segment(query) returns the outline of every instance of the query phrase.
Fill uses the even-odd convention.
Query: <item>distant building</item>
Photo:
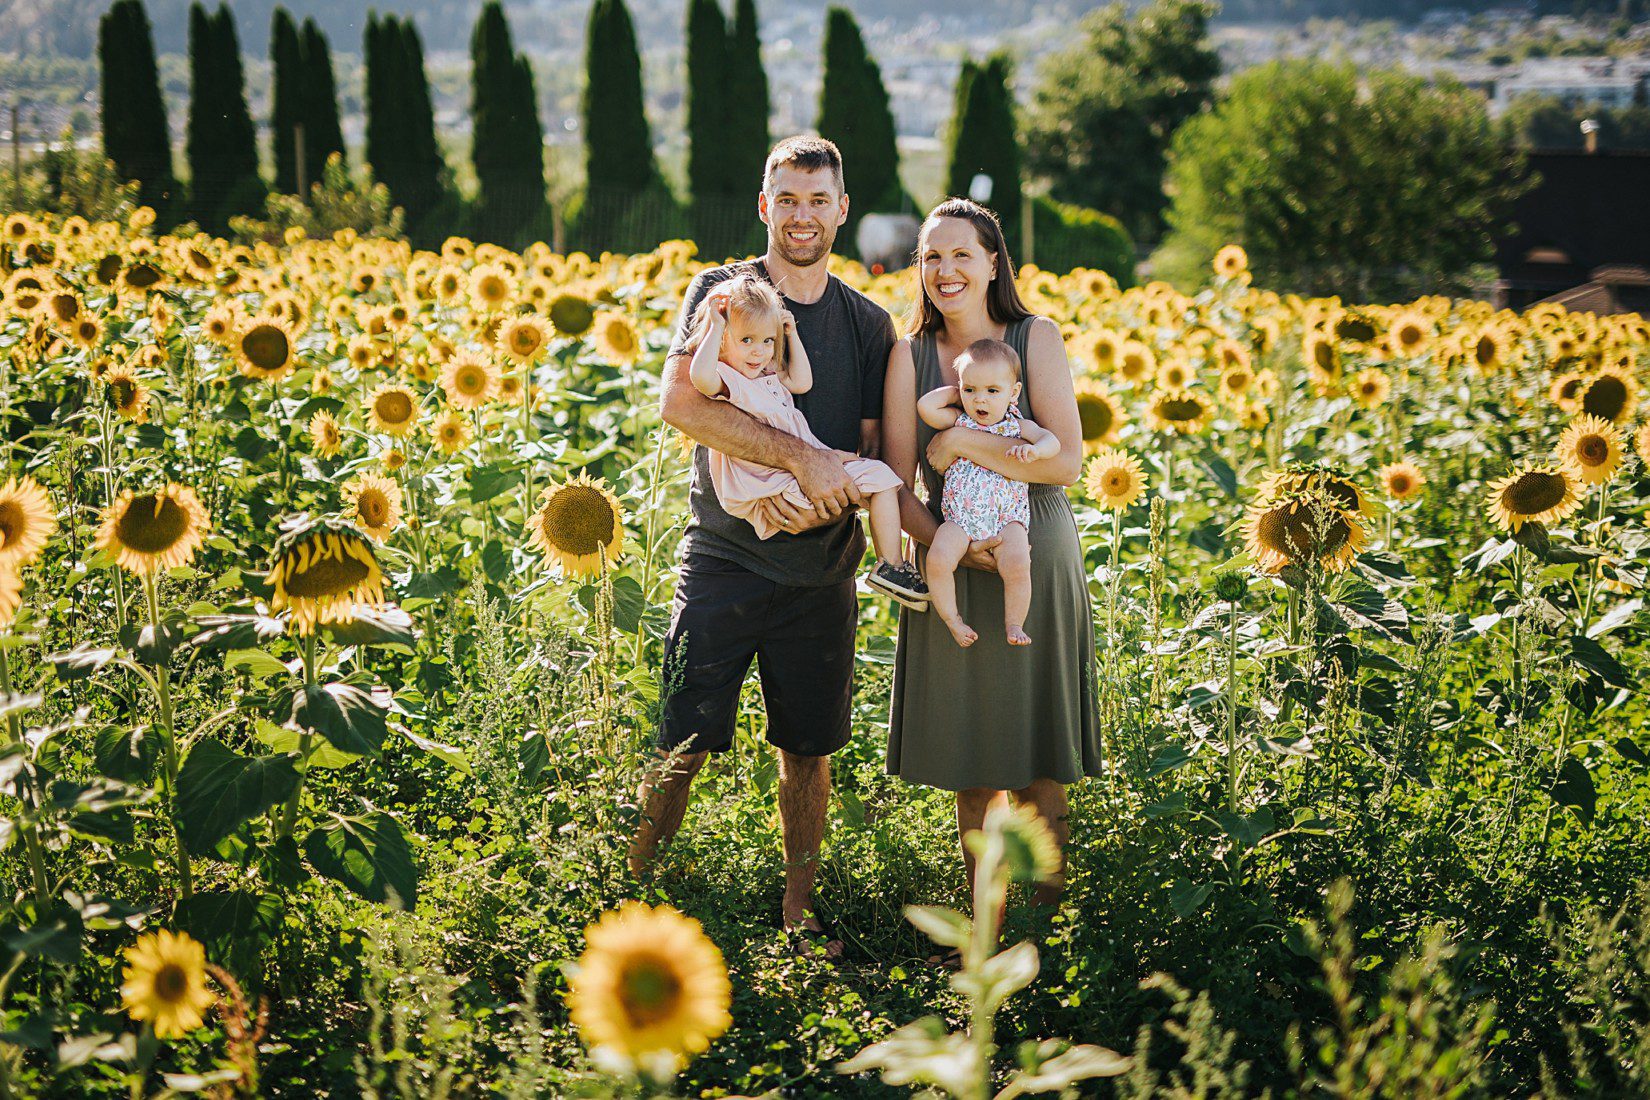
[[[1554,298],[1577,310],[1650,313],[1650,170],[1650,151],[1620,152],[1540,151],[1529,154],[1528,165],[1540,181],[1516,203],[1512,217],[1516,232],[1496,243],[1496,305],[1519,310],[1538,300]]]

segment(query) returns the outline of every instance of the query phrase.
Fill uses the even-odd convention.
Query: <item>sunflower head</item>
[[[1618,424],[1634,417],[1638,402],[1638,383],[1632,376],[1611,368],[1605,368],[1592,375],[1579,393],[1579,411]]]
[[[342,446],[342,436],[340,427],[336,419],[330,411],[320,410],[313,414],[308,424],[308,434],[311,446],[317,455],[326,458],[334,457]]]
[[[1367,537],[1358,515],[1337,506],[1334,498],[1320,490],[1308,488],[1270,499],[1258,500],[1248,508],[1244,523],[1246,548],[1257,568],[1266,573],[1277,573],[1288,565],[1304,566],[1315,564],[1332,573],[1344,571],[1366,544]]]
[[[202,1025],[205,1013],[215,1001],[215,995],[207,988],[205,955],[203,946],[186,934],[162,930],[141,936],[124,954],[126,962],[121,991],[122,1002],[133,1020],[150,1022],[156,1036],[163,1039],[177,1038]]]
[[[1394,499],[1400,501],[1407,500],[1419,493],[1426,483],[1425,475],[1417,465],[1407,460],[1400,460],[1387,465],[1378,470],[1378,475],[1387,494]]]
[[[1425,314],[1415,310],[1405,310],[1394,318],[1388,332],[1388,339],[1392,352],[1399,357],[1413,357],[1422,353],[1426,348],[1433,334],[1433,323]]]
[[[112,551],[121,567],[142,576],[187,564],[204,542],[208,520],[206,510],[192,488],[172,483],[159,490],[140,492],[128,489],[104,509],[95,545],[99,549]]]
[[[580,474],[560,485],[551,485],[541,492],[541,505],[529,519],[529,544],[557,562],[571,575],[592,575],[617,558],[623,541],[622,507],[604,482]]]
[[[30,476],[25,475],[21,480],[12,477],[0,490],[0,569],[18,570],[36,559],[56,527],[56,514],[46,490]]]
[[[1155,373],[1157,362],[1156,357],[1149,346],[1139,340],[1127,340],[1122,343],[1117,358],[1117,374],[1125,380],[1138,383]]]
[[[1222,279],[1229,280],[1238,279],[1246,273],[1248,268],[1248,259],[1245,251],[1238,244],[1228,244],[1220,249],[1215,255],[1212,266],[1215,275]]]
[[[611,364],[618,366],[627,366],[635,362],[641,350],[640,338],[628,318],[621,313],[608,311],[602,313],[595,327],[595,346],[598,353]]]
[[[1154,430],[1175,432],[1184,435],[1196,434],[1206,425],[1212,410],[1209,401],[1196,391],[1182,390],[1178,391],[1161,391],[1154,395],[1149,408],[1149,419]]]
[[[1084,484],[1089,496],[1104,510],[1117,511],[1128,507],[1136,501],[1144,491],[1145,479],[1138,458],[1118,448],[1106,448],[1095,455],[1089,462],[1085,473]]]
[[[496,338],[499,352],[518,363],[530,363],[544,347],[549,335],[541,321],[532,315],[517,315],[510,318],[501,325]]]
[[[1335,506],[1366,518],[1371,512],[1370,505],[1357,483],[1339,467],[1321,463],[1293,463],[1281,469],[1270,472],[1262,482],[1256,499],[1263,501],[1309,490],[1318,490],[1327,495]]]
[[[1099,381],[1092,379],[1080,379],[1074,385],[1084,448],[1091,453],[1117,440],[1119,430],[1124,423],[1125,415],[1120,404]]]
[[[134,423],[144,423],[148,420],[150,388],[139,379],[131,364],[122,363],[111,366],[104,372],[101,379],[106,400],[120,417]]]
[[[368,423],[375,430],[400,438],[410,435],[417,426],[419,406],[416,394],[407,386],[392,382],[386,382],[375,389],[368,397]]]
[[[470,272],[469,289],[472,308],[481,313],[493,313],[506,309],[514,295],[513,281],[507,269],[495,264],[481,264]]]
[[[1369,367],[1359,372],[1353,377],[1350,388],[1352,399],[1356,404],[1365,409],[1374,409],[1385,403],[1391,391],[1391,381],[1385,372],[1375,367]]]
[[[233,347],[241,373],[257,379],[276,380],[292,371],[295,361],[295,349],[291,329],[285,320],[270,316],[262,316],[252,320],[235,336]]]
[[[1555,452],[1555,459],[1565,470],[1584,484],[1595,485],[1606,483],[1619,471],[1626,455],[1626,445],[1623,432],[1610,421],[1598,416],[1583,413],[1574,420],[1562,434]]]
[[[275,592],[270,604],[272,612],[290,608],[292,626],[300,636],[312,633],[317,623],[352,622],[358,605],[384,602],[383,577],[370,540],[354,527],[341,521],[296,515],[282,522],[281,533],[274,546],[270,582]]]
[[[571,1018],[591,1048],[661,1077],[682,1066],[684,1057],[700,1053],[730,1025],[731,987],[720,952],[704,934],[698,922],[665,905],[655,909],[631,900],[586,929],[586,947],[571,978],[568,1002]]]
[[[396,481],[376,474],[363,473],[343,486],[346,517],[360,526],[369,537],[382,544],[400,522],[403,500],[401,487]]]
[[[565,292],[551,299],[547,311],[551,324],[558,334],[569,337],[581,337],[590,330],[595,321],[595,310],[589,299],[578,294]]]
[[[1492,484],[1486,496],[1486,509],[1490,519],[1502,528],[1516,533],[1525,523],[1534,522],[1546,524],[1563,519],[1580,507],[1582,500],[1576,489],[1576,480],[1563,468],[1526,463]]]

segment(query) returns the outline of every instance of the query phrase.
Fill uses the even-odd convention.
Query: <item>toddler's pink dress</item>
[[[751,522],[760,539],[767,539],[779,531],[763,501],[781,496],[800,508],[812,505],[791,473],[740,459],[710,449],[708,459],[713,488],[724,509],[731,515]],[[768,425],[797,437],[815,447],[826,447],[813,433],[776,372],[750,379],[726,363],[718,363],[718,372],[727,393],[717,396]],[[859,458],[845,461],[845,467],[861,493],[867,496],[900,486],[900,478],[889,466],[875,459]]]

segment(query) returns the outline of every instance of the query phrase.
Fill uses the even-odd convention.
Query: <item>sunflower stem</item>
[[[306,730],[299,735],[299,779],[283,808],[278,835],[284,838],[290,838],[294,830],[302,789],[307,776],[308,762],[314,747],[314,734]],[[306,692],[316,684],[316,636],[313,626],[303,639],[302,653],[304,672],[304,683]]]
[[[114,478],[113,433],[110,410],[106,401],[101,413],[103,474],[106,506],[112,508],[116,499],[116,490]],[[123,577],[123,570],[114,569],[115,603],[117,634],[124,631],[127,624]]]
[[[651,586],[653,581],[654,543],[659,499],[662,458],[667,431],[661,424],[656,441],[653,468],[649,485],[649,499],[643,559],[642,595],[644,612],[651,599]],[[633,659],[633,663],[640,663],[646,634],[639,623]]]
[[[156,682],[162,732],[166,783],[164,792],[176,850],[180,894],[185,901],[193,895],[192,875],[189,857],[185,846],[176,812],[177,780],[180,771],[174,727],[174,714],[169,681],[169,668],[163,659],[156,667]],[[158,645],[162,636],[156,578],[154,572],[145,572],[143,576],[150,621]]]
[[[19,819],[18,831],[24,840],[34,888],[37,918],[43,918],[50,904],[51,892],[45,861],[44,849],[39,840],[34,823]],[[9,698],[13,693],[8,646],[0,645],[0,697]],[[20,743],[23,739],[20,714],[14,711],[7,715],[8,746]],[[0,642],[9,639],[11,635],[9,631],[0,635]],[[25,799],[25,811],[29,803]]]
[[[1227,656],[1228,681],[1227,686],[1228,717],[1226,733],[1228,811],[1235,815],[1238,809],[1239,765],[1237,749],[1239,688],[1237,656],[1240,604],[1234,599],[1229,605],[1229,622]],[[1239,865],[1241,869],[1241,850],[1238,854]]]

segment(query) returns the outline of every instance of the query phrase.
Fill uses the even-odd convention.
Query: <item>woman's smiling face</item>
[[[921,238],[919,255],[923,288],[929,299],[944,316],[956,316],[984,308],[987,291],[996,271],[997,258],[982,245],[972,224],[964,218],[938,218]]]

